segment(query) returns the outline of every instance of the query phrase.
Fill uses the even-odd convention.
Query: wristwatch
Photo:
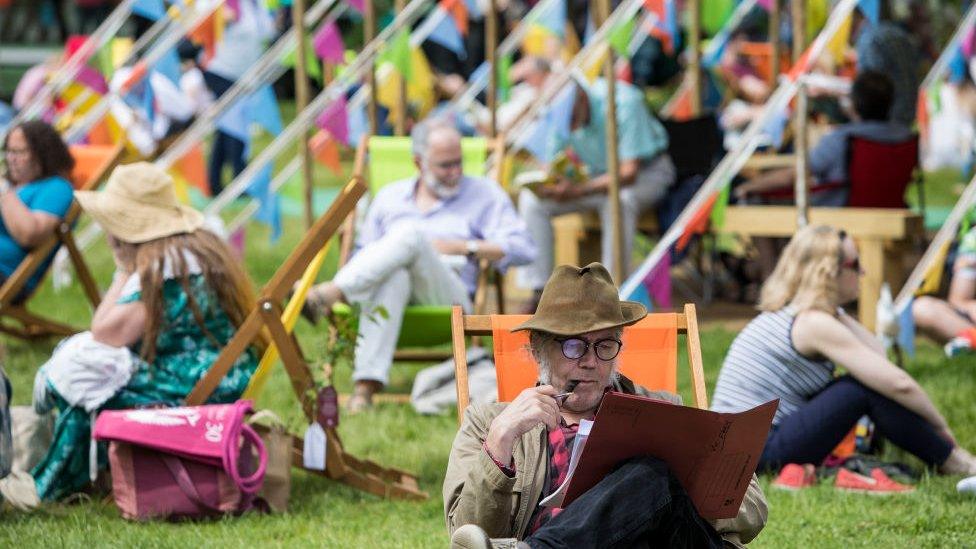
[[[479,250],[480,250],[480,246],[476,240],[466,240],[466,255],[469,257],[475,257]]]

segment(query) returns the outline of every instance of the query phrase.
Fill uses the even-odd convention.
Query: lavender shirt
[[[517,215],[509,197],[499,185],[490,179],[464,175],[460,182],[460,191],[452,198],[439,202],[426,212],[421,212],[416,205],[415,192],[418,179],[412,178],[396,181],[385,186],[373,199],[359,233],[357,250],[381,238],[401,225],[408,224],[418,226],[430,240],[484,240],[500,246],[505,255],[494,266],[503,273],[509,266],[525,265],[533,261],[536,255],[536,249],[521,218]],[[461,277],[471,295],[475,292],[478,274],[477,262],[469,258],[461,271]]]

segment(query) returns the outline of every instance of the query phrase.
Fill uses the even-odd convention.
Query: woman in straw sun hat
[[[54,443],[33,473],[40,498],[49,500],[63,497],[86,487],[90,471],[89,454],[90,412],[104,408],[118,409],[149,405],[179,405],[218,355],[255,304],[253,285],[226,244],[203,227],[203,214],[177,201],[170,176],[148,162],[118,166],[102,191],[75,193],[80,205],[106,231],[117,269],[112,283],[93,316],[90,334],[80,335],[62,344],[41,371],[35,384],[35,408],[60,408]],[[256,366],[259,349],[251,349],[241,357],[211,396],[211,402],[233,402],[244,390]],[[132,364],[119,375],[105,376],[109,381],[83,395],[77,395],[80,378],[90,377],[106,363],[91,365],[90,355],[94,352],[117,352],[121,347]],[[115,381],[115,391],[92,401],[92,393]],[[118,370],[118,360],[109,361]]]

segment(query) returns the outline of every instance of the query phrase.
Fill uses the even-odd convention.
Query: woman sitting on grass
[[[712,408],[718,411],[740,411],[777,398],[781,400],[758,468],[772,470],[791,463],[819,465],[864,414],[871,418],[880,434],[944,474],[976,474],[976,458],[957,444],[946,422],[924,391],[910,375],[889,361],[879,340],[840,307],[857,299],[861,272],[856,244],[843,232],[827,226],[809,226],[798,231],[783,252],[773,272],[762,288],[759,308],[762,312],[733,341],[718,377]],[[837,376],[837,366],[847,373]]]
[[[60,410],[53,442],[46,455],[32,472],[41,500],[55,500],[83,489],[96,471],[89,459],[90,422],[98,410],[179,405],[241,325],[255,302],[252,284],[227,245],[212,233],[202,228],[203,216],[197,211],[178,203],[169,175],[149,163],[137,163],[116,168],[103,191],[75,193],[83,209],[104,228],[116,262],[117,273],[92,319],[91,332],[73,337],[60,345],[51,360],[41,369],[35,382],[35,406],[40,412],[55,406]],[[241,396],[257,364],[257,349],[251,349],[238,360],[210,397],[210,402],[231,402]],[[104,449],[100,449],[99,465],[105,463]]]

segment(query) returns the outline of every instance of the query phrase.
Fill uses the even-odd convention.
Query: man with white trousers
[[[358,234],[357,251],[332,281],[314,286],[308,297],[309,308],[316,313],[328,311],[337,301],[362,304],[353,377],[356,389],[348,404],[349,411],[356,412],[370,407],[374,393],[386,384],[405,309],[408,304],[439,305],[458,304],[470,312],[477,281],[479,260],[488,259],[501,271],[513,265],[525,265],[535,258],[536,249],[505,191],[493,180],[463,175],[460,133],[447,121],[434,118],[419,123],[412,132],[414,160],[420,175],[386,185],[373,199]],[[384,307],[386,315],[372,314],[376,307]]]

